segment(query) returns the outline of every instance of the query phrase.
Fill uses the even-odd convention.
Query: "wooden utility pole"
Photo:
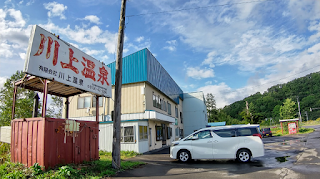
[[[118,35],[117,56],[116,61],[115,85],[115,95],[114,108],[114,112],[113,131],[113,135],[112,162],[112,167],[116,169],[120,169],[121,165],[120,164],[120,143],[121,121],[121,97],[122,75],[122,54],[123,50],[124,34],[125,22],[125,18],[126,0],[122,0],[120,16],[119,28]]]

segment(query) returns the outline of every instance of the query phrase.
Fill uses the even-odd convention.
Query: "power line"
[[[173,10],[163,11],[147,13],[138,14],[134,15],[129,15],[125,17],[128,17],[143,16],[148,15],[163,14],[168,13],[172,13],[182,11],[193,10],[209,8],[216,7],[229,6],[243,4],[257,3],[271,1],[276,1],[274,0],[264,0],[260,1],[250,1],[234,3],[223,4],[219,5],[215,5],[199,7],[192,8],[188,8]]]

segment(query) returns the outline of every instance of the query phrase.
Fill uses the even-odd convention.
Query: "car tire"
[[[238,151],[236,156],[238,161],[244,163],[249,162],[251,159],[251,152],[249,150],[245,149],[242,149]]]
[[[184,162],[189,162],[191,159],[191,155],[189,151],[187,150],[180,150],[178,153],[178,157],[179,161]]]
[[[272,134],[269,134],[270,137],[272,137]]]

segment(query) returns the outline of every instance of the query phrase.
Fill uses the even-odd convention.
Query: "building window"
[[[167,139],[170,139],[172,136],[172,129],[173,128],[169,127],[167,129]]]
[[[154,96],[154,91],[153,93],[153,106],[156,107],[157,107],[157,102],[155,94]]]
[[[166,111],[167,111],[167,105],[165,104],[167,104],[163,98],[163,110]]]
[[[85,97],[79,97],[78,100],[77,108],[79,109],[91,107],[90,103],[91,105],[91,96],[87,96]]]
[[[178,126],[175,130],[175,136],[178,137],[180,136],[179,131],[180,133],[180,130]]]
[[[159,109],[162,109],[162,98],[161,100],[159,96]]]
[[[175,115],[177,119],[179,117],[178,113],[178,109],[175,105]]]
[[[157,96],[157,108],[161,109],[159,108],[161,108],[160,101],[160,96]]]
[[[167,105],[168,107],[168,114],[171,115],[171,105],[168,101]]]
[[[183,129],[180,129],[180,138],[183,138]]]
[[[163,131],[161,126],[156,126],[156,139],[157,141],[161,141],[163,138]]]
[[[181,123],[183,123],[183,119],[182,112],[180,112],[180,115]]]
[[[147,140],[148,139],[147,126],[139,126],[139,140]]]
[[[130,143],[135,142],[134,139],[134,130],[133,126],[129,126],[125,127],[121,127],[121,140],[119,140],[123,143]]]
[[[92,101],[92,107],[96,107],[96,98],[97,97],[93,96]],[[99,107],[102,107],[103,105],[103,97],[99,97]]]

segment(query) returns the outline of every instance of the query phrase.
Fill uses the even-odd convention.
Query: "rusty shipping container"
[[[12,162],[19,162],[29,167],[38,162],[40,166],[44,166],[46,169],[50,167],[52,168],[58,165],[63,164],[61,165],[72,163],[78,164],[84,161],[99,160],[99,147],[98,149],[99,141],[99,127],[98,122],[70,120],[66,119],[43,118],[37,117],[39,118],[14,119],[11,123],[11,158]]]

